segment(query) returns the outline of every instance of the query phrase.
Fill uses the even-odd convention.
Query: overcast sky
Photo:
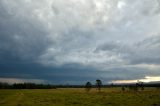
[[[83,84],[87,81],[94,83],[96,79],[101,79],[103,83],[123,81],[127,80],[130,81],[134,81],[138,79],[148,79],[151,81],[160,81],[160,0],[0,0],[0,81],[12,83],[17,82],[34,82],[41,83],[64,84]]]

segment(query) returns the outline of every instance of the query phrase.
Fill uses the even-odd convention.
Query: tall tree
[[[102,83],[103,82],[99,79],[96,80],[96,85],[99,92],[101,89]]]
[[[92,86],[93,85],[89,82],[87,82],[85,86],[86,91],[89,92],[91,90]]]

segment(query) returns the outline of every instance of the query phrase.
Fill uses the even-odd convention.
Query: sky
[[[96,79],[101,79],[103,84],[114,83],[134,82],[140,80],[145,82],[156,81],[160,81],[160,4],[160,0],[0,0],[0,82],[17,83],[27,82],[57,84],[85,84],[88,80],[94,84]]]

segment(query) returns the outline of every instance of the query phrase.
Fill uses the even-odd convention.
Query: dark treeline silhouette
[[[107,86],[114,87],[124,87],[122,86],[127,87],[135,87],[136,86],[142,89],[144,88],[142,87],[160,87],[160,83],[145,83],[142,85],[140,85],[136,83],[137,84],[126,84],[112,85],[113,86],[109,85]]]
[[[53,86],[48,84],[46,85],[42,84],[28,83],[20,83],[10,84],[4,83],[0,83],[0,89],[51,89],[56,87]]]
[[[49,89],[64,88],[84,88],[84,85],[67,85],[69,84],[65,85],[57,85],[47,84],[43,84],[29,83],[18,83],[12,84],[4,83],[0,82],[0,89]]]
[[[136,90],[136,86],[137,87],[142,90],[145,88],[143,87],[153,87],[160,88],[160,83],[148,83],[138,84],[140,85],[136,84],[115,84],[103,85],[99,84],[101,85],[99,86],[96,85],[98,84],[93,85],[90,83],[86,83],[86,85],[68,85],[70,84],[64,85],[59,85],[43,84],[27,83],[18,83],[12,84],[4,83],[0,82],[0,89],[49,89],[64,88],[86,88],[90,90],[90,88],[96,88],[98,87],[98,90],[100,86],[102,88],[115,87],[123,87],[122,90],[125,90],[125,88],[134,89]]]

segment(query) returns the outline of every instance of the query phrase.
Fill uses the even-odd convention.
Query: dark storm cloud
[[[23,17],[16,17],[16,13],[12,14],[12,15],[6,11],[3,11],[6,7],[3,6],[3,3],[0,4],[2,5],[1,7],[2,9],[0,13],[0,32],[1,30],[0,37],[0,57],[2,61],[7,61],[7,58],[14,58],[28,60],[32,61],[33,60],[39,56],[47,47],[50,43],[50,40],[44,35],[47,35],[47,31],[46,33],[44,26],[40,24],[34,20],[26,19],[28,18],[23,19]]]
[[[132,1],[128,0],[115,0],[111,1],[101,0],[76,0],[78,1],[71,0],[67,1],[61,0],[42,0],[38,1],[30,0],[1,0],[0,3],[0,77],[5,78],[36,79],[47,81],[53,83],[83,83],[87,80],[93,81],[97,78],[101,78],[106,82],[116,79],[136,79],[150,75],[159,75],[160,63],[160,34],[159,28],[160,26],[160,6],[158,0],[136,0]]]

